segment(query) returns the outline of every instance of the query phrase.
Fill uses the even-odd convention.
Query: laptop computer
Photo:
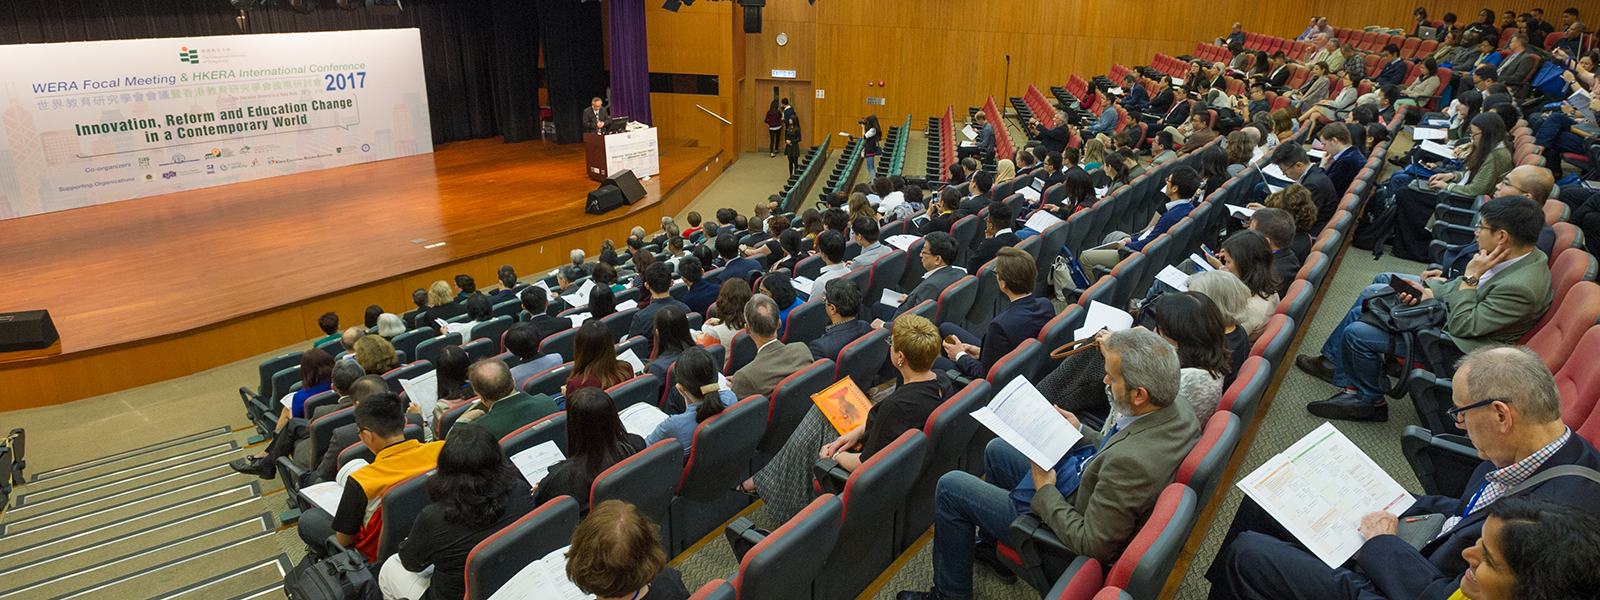
[[[1418,30],[1418,37],[1423,40],[1430,40],[1437,41],[1442,37],[1439,29],[1431,27],[1420,27]]]

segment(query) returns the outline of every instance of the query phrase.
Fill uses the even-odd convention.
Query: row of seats
[[[948,105],[944,115],[940,117],[937,144],[930,141],[930,153],[937,147],[939,151],[938,160],[938,170],[930,180],[942,181],[949,169],[957,160],[956,143],[954,139],[954,119],[953,106]],[[930,154],[930,167],[933,167]]]
[[[842,192],[848,194],[863,162],[862,154],[865,146],[859,138],[852,138],[847,141],[837,162],[835,167],[827,177],[822,198],[825,203],[828,194]]]
[[[1055,111],[1041,91],[1035,85],[1030,84],[1027,91],[1023,97],[1024,101],[1039,121],[1041,126],[1048,130],[1056,127],[1055,116]]]
[[[791,212],[797,210],[802,203],[805,195],[811,188],[820,174],[823,162],[819,157],[825,158],[830,150],[833,133],[825,136],[821,144],[811,147],[799,162],[800,170],[789,177],[779,194],[782,199],[780,209],[784,212]]]
[[[885,152],[888,156],[888,160],[879,159],[877,163],[877,168],[873,176],[878,177],[887,177],[891,175],[902,173],[912,116],[908,113],[902,125],[898,127],[890,127],[885,137],[884,148]]]
[[[1009,131],[1004,125],[1003,116],[992,94],[990,94],[981,110],[986,114],[988,123],[993,126],[994,132],[995,155],[997,159],[1013,160],[1015,153],[1015,147],[1011,141]]]

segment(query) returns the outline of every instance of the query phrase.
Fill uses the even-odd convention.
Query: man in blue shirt
[[[985,156],[995,148],[995,132],[992,124],[987,122],[987,113],[980,111],[974,115],[973,127],[977,132],[977,137],[973,146],[958,146],[957,151],[959,157],[974,156]]]
[[[1186,165],[1180,165],[1173,168],[1167,178],[1164,192],[1168,200],[1165,211],[1153,216],[1149,227],[1140,234],[1116,242],[1106,248],[1085,250],[1079,260],[1084,267],[1102,266],[1108,269],[1113,268],[1121,261],[1124,254],[1121,250],[1125,249],[1130,253],[1141,251],[1148,243],[1161,235],[1189,214],[1194,208],[1193,198],[1203,183],[1197,171]]]
[[[1134,74],[1130,73],[1123,76],[1123,88],[1126,94],[1120,105],[1130,112],[1142,112],[1148,107],[1149,99],[1147,91],[1139,84]]]

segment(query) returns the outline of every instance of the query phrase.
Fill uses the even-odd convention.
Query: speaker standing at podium
[[[604,129],[610,120],[609,110],[603,106],[603,99],[596,97],[591,100],[591,107],[583,112],[582,123],[586,132],[604,133]]]

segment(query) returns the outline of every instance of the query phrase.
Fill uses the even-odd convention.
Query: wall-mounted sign
[[[881,97],[868,97],[865,102],[869,105],[885,105],[886,103],[885,98]]]
[[[785,70],[773,69],[771,72],[771,77],[776,78],[793,79],[797,77],[797,71],[793,70]]]
[[[818,99],[825,99],[825,91],[822,89],[815,89],[815,97]]]

